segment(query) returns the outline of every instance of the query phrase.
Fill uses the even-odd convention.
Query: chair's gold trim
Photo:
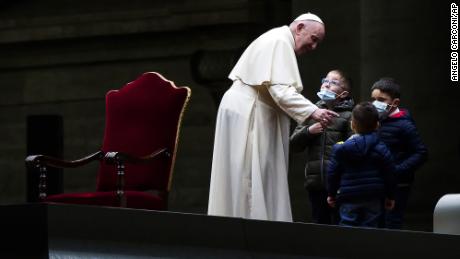
[[[180,88],[185,88],[187,91],[187,96],[185,101],[184,102],[179,118],[176,134],[175,146],[173,155],[172,159],[172,163],[170,173],[167,190],[169,192],[171,188],[172,183],[173,171],[175,163],[177,148],[179,140],[180,129],[181,127],[183,116],[185,112],[186,108],[191,97],[191,89],[188,87],[185,86]]]
[[[152,73],[158,75],[160,78],[169,83],[175,88],[178,89],[186,89],[187,91],[187,96],[183,104],[179,118],[177,125],[175,142],[174,151],[172,155],[172,159],[168,182],[167,191],[169,192],[171,188],[174,169],[175,163],[178,144],[179,140],[180,130],[184,113],[185,113],[186,108],[191,97],[191,90],[188,86],[177,87],[173,81],[167,79],[160,74],[156,72],[146,72],[148,73]]]

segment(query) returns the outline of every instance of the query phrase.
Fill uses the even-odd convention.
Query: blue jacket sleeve
[[[396,169],[395,162],[390,151],[388,150],[386,146],[383,145],[382,149],[381,150],[383,157],[381,166],[382,170],[382,176],[384,180],[385,186],[385,188],[386,198],[390,199],[394,199],[395,197],[395,193],[397,184],[396,177]]]
[[[407,157],[396,166],[396,173],[401,176],[406,175],[408,177],[412,177],[406,174],[413,174],[417,168],[418,168],[427,160],[428,152],[426,147],[422,141],[419,135],[414,123],[410,121],[407,121],[404,126],[404,138],[407,142],[408,147],[408,151],[411,153]]]
[[[342,173],[342,168],[340,165],[339,159],[340,153],[340,149],[341,145],[339,144],[334,144],[332,152],[330,158],[330,163],[329,161],[327,170],[328,180],[328,195],[332,197],[335,197],[340,186],[340,182]]]

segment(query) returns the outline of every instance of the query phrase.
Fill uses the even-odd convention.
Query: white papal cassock
[[[229,75],[233,84],[223,97],[220,104],[217,117],[208,209],[208,214],[215,215],[282,221],[292,221],[289,193],[287,180],[290,120],[288,116],[301,123],[318,108],[301,95],[302,86],[294,50],[294,39],[288,27],[284,26],[267,31],[249,45]]]

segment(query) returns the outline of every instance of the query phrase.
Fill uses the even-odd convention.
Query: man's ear
[[[400,103],[400,99],[399,98],[395,98],[393,101],[393,104],[392,105],[396,107],[399,107]]]
[[[351,129],[355,132],[355,128],[354,125],[353,120],[350,120],[350,125]]]
[[[299,22],[296,26],[296,34],[299,34],[301,30],[305,27],[305,24],[301,22]]]
[[[375,130],[376,130],[380,128],[380,123],[378,120],[375,128]]]

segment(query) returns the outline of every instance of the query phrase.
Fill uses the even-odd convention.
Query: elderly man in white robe
[[[303,87],[298,68],[296,56],[313,51],[325,36],[324,22],[317,16],[307,12],[295,19],[290,25],[273,29],[261,35],[249,45],[229,75],[233,83],[224,95],[219,106],[216,124],[208,209],[208,215],[216,215],[278,221],[292,221],[288,182],[288,162],[290,118],[300,123],[311,117],[327,125],[337,114],[331,111],[318,108],[301,94]]]

